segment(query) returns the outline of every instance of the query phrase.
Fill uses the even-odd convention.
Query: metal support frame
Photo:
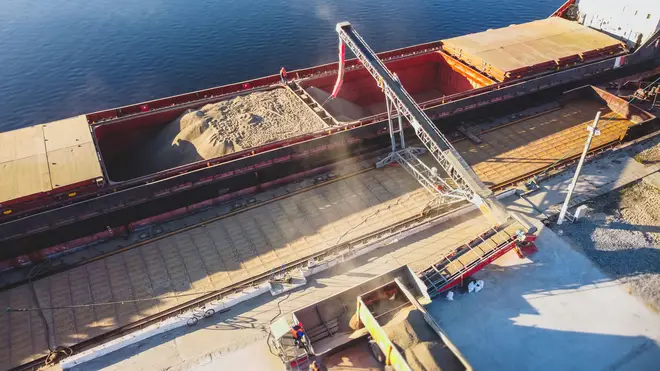
[[[468,200],[469,195],[464,191],[456,187],[456,184],[450,179],[444,179],[438,174],[438,170],[425,164],[418,156],[426,152],[426,148],[416,147],[406,147],[403,129],[403,123],[401,114],[396,114],[398,125],[398,139],[394,124],[394,117],[393,104],[390,98],[386,95],[386,103],[388,118],[388,125],[391,142],[391,147],[392,151],[386,158],[379,160],[376,164],[376,168],[381,168],[393,162],[397,162],[421,184],[428,192],[437,196],[437,201],[441,204],[448,204]]]
[[[397,141],[396,133],[393,122],[393,103],[387,94],[385,97],[388,120],[388,127],[391,143],[391,153],[385,158],[376,163],[376,168],[381,168],[393,162],[399,162],[397,152],[397,146],[401,149],[401,151],[406,150],[406,147],[404,135],[402,118],[400,114],[396,114],[398,124],[399,144],[397,145]],[[412,147],[408,150],[417,154],[421,154],[425,152],[425,148],[418,148]]]
[[[391,143],[392,152],[396,152],[396,143],[394,129],[392,119],[392,106],[389,98],[386,95],[386,102],[388,118],[388,124]],[[405,148],[402,144],[401,148]]]
[[[385,94],[392,151],[387,157],[377,162],[379,168],[393,162],[399,163],[421,183],[427,191],[439,196],[438,201],[442,203],[467,200],[484,208],[484,199],[494,199],[490,190],[485,186],[444,135],[440,132],[403,87],[397,76],[391,73],[348,22],[338,23],[336,28],[341,42],[350,48],[365,68],[374,78]],[[425,148],[406,147],[403,130],[402,116],[408,120]],[[440,166],[448,178],[442,178],[436,168],[427,166],[417,156],[427,150]],[[398,151],[393,119],[394,109],[397,115],[400,141]],[[492,205],[498,202],[490,200]],[[485,205],[486,209],[491,205]]]

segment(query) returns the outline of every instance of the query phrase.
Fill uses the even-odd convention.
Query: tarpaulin
[[[337,97],[342,85],[343,81],[345,58],[345,45],[340,38],[339,43],[339,63],[337,79],[332,92],[331,97],[333,98]]]

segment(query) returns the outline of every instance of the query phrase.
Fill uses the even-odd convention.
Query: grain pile
[[[444,343],[439,340],[439,337],[429,325],[425,321],[422,313],[416,309],[409,311],[403,311],[396,316],[387,324],[383,327],[388,336],[404,357],[413,371],[448,370],[464,370],[465,368],[454,354]]]
[[[328,111],[337,120],[343,122],[348,122],[372,115],[362,107],[354,103],[339,97],[334,98],[330,98],[330,94],[313,86],[305,89],[308,94]]]
[[[198,161],[211,159],[245,149],[319,130],[327,126],[288,90],[281,88],[254,93],[207,105],[197,110],[188,110],[177,119],[168,124],[147,143],[137,156],[137,166],[141,168],[141,173],[150,173]]]

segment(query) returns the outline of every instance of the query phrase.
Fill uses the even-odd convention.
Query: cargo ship
[[[338,63],[332,63],[288,72],[287,84],[274,75],[189,93],[96,112],[7,132],[0,134],[0,259],[15,265],[24,264],[18,257],[72,240],[82,245],[137,230],[153,223],[325,171],[338,161],[371,153],[390,145],[384,94],[358,60],[346,60],[342,88],[336,99],[328,99],[338,75]],[[601,6],[592,0],[569,0],[547,19],[407,47],[377,54],[440,129],[454,131],[458,125],[538,99],[553,100],[566,90],[588,84],[598,84],[635,74],[652,74],[660,64],[660,10],[643,8],[645,1],[630,1],[628,5]],[[138,157],[146,142],[160,134],[168,124],[207,105],[281,89],[287,90],[298,105],[308,112],[319,128],[211,158],[201,158],[164,169],[138,165]]]

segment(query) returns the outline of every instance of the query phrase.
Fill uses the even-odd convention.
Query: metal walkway
[[[428,268],[422,271],[419,275],[426,286],[431,297],[440,294],[461,283],[462,279],[467,277],[481,269],[517,246],[518,242],[527,241],[532,243],[536,237],[526,234],[536,231],[514,219],[510,219],[505,225],[492,227],[472,240],[452,250],[443,256]]]

